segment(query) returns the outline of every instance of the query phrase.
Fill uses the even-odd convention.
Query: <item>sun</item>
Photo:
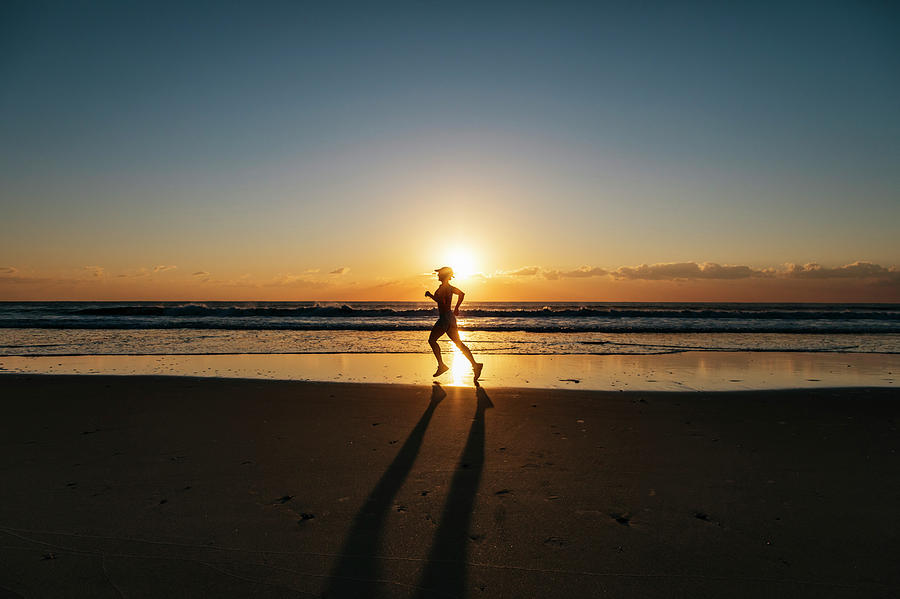
[[[477,270],[477,266],[475,258],[472,252],[463,248],[453,248],[445,252],[445,260],[444,264],[451,267],[456,278],[463,279],[475,274]]]

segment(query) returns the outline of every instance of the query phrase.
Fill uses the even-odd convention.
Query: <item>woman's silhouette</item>
[[[483,367],[483,363],[477,363],[468,347],[461,341],[457,327],[456,317],[459,312],[459,307],[465,295],[461,290],[450,285],[449,281],[453,276],[453,270],[446,266],[435,270],[441,284],[433,294],[429,291],[425,291],[425,296],[434,300],[438,304],[439,317],[432,329],[429,339],[429,343],[439,364],[433,376],[438,377],[450,368],[443,362],[440,348],[437,341],[442,335],[446,333],[472,365],[475,380],[479,380]],[[451,311],[452,298],[454,294],[459,295],[455,306]]]

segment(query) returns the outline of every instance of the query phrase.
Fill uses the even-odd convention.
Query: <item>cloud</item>
[[[704,263],[701,267],[704,276],[701,278],[714,279],[733,279],[756,278],[768,278],[777,274],[773,268],[755,269],[751,267],[742,265],[722,265],[715,263]]]
[[[532,276],[542,276],[550,280],[556,280],[560,278],[585,278],[599,276],[603,276],[609,273],[605,269],[598,267],[583,266],[573,270],[563,271],[552,269],[546,269],[536,266],[530,266],[508,271],[497,271],[493,276],[529,277]]]
[[[8,267],[0,267],[0,280],[4,285],[37,284],[45,284],[54,282],[53,278],[41,277],[25,274],[20,274],[20,270],[15,267],[10,266]],[[72,279],[74,283],[83,283],[83,280]]]
[[[142,267],[135,271],[129,272],[116,275],[116,278],[138,278],[147,276],[151,273],[147,268]]]
[[[492,276],[507,276],[518,277],[541,276],[551,280],[555,280],[568,277],[575,278],[584,278],[605,275],[609,273],[605,269],[598,267],[583,266],[573,270],[563,271],[552,269],[546,269],[536,266],[530,266],[508,271],[498,271]]]
[[[508,271],[501,271],[499,274],[506,276],[533,276],[539,273],[541,269],[535,265],[531,267],[524,267],[516,270]]]
[[[809,263],[804,265],[788,264],[783,276],[787,278],[810,279],[900,279],[900,271],[893,267],[889,268],[869,262],[858,261],[844,266],[832,268],[824,267],[816,263]]]
[[[106,273],[104,268],[99,266],[85,266],[81,269],[90,273],[92,277],[96,278],[100,278],[104,277]]]
[[[118,278],[138,278],[148,276],[152,274],[160,273],[177,269],[178,267],[174,265],[157,265],[150,268],[142,267],[134,271],[117,275]],[[192,276],[202,276],[197,273],[193,273]],[[207,276],[209,273],[205,273]]]
[[[288,273],[286,274],[279,274],[270,281],[263,284],[266,287],[292,287],[321,288],[330,286],[332,283],[326,281],[311,279],[305,274],[294,274]]]
[[[587,278],[597,276],[603,276],[607,274],[607,270],[597,267],[591,267],[585,266],[578,269],[560,273],[560,277],[583,278]]]
[[[336,269],[329,272],[329,274],[334,275],[342,275],[347,274],[350,270],[350,268],[345,266],[341,266],[343,267],[336,268]]]
[[[857,261],[843,266],[831,268],[812,263],[803,265],[787,264],[785,269],[757,268],[745,265],[727,265],[711,262],[681,262],[646,264],[635,266],[621,266],[611,271],[600,267],[583,266],[573,270],[546,269],[536,266],[525,267],[513,270],[496,272],[492,277],[517,277],[542,276],[550,281],[565,278],[584,278],[609,276],[617,280],[673,281],[678,280],[733,280],[761,278],[812,279],[851,279],[887,282],[900,282],[900,271],[895,267],[886,267],[868,262]]]
[[[803,265],[787,264],[785,270],[777,270],[773,268],[763,268],[759,269],[743,265],[724,265],[708,262],[700,264],[693,262],[645,264],[635,267],[622,266],[610,273],[615,279],[642,280],[708,279],[727,280],[757,278],[830,279],[885,279],[892,280],[900,278],[900,272],[894,267],[885,267],[874,263],[857,261],[840,267],[830,268],[813,263]]]
[[[586,278],[604,276],[610,273],[604,269],[599,267],[583,266],[577,269],[566,271],[545,271],[544,276],[550,280],[554,280],[560,278]]]
[[[197,271],[191,274],[191,276],[198,277],[203,277],[208,276],[211,274],[209,272],[203,271]]]
[[[736,265],[722,265],[714,263],[679,262],[681,263],[659,263],[650,265],[644,264],[634,267],[622,266],[609,273],[616,279],[635,280],[668,280],[691,279],[742,279],[758,277],[770,277],[775,274],[773,269],[755,269],[748,266]]]

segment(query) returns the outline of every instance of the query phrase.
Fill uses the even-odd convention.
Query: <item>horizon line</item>
[[[93,300],[47,299],[13,300],[0,299],[0,304],[7,303],[145,303],[153,302],[180,303],[280,303],[339,303],[343,304],[360,303],[429,303],[421,300],[345,300],[332,299],[328,300],[318,299],[270,300],[259,299],[253,300],[191,299],[99,299]],[[470,300],[470,303],[488,304],[494,303],[541,304],[575,303],[608,304],[796,304],[824,305],[835,304],[882,305],[900,305],[900,301],[780,301],[633,301],[597,300]]]

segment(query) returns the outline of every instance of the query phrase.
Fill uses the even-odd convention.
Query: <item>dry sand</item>
[[[370,385],[177,378],[1,375],[2,431],[0,510],[0,597],[292,597],[305,596],[416,597],[890,597],[900,595],[900,468],[898,462],[900,399],[895,389],[812,390],[716,393],[608,392]]]

